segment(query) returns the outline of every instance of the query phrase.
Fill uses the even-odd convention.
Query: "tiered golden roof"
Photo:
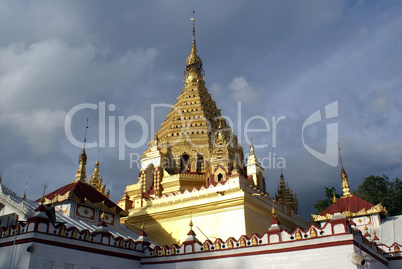
[[[149,143],[150,148],[144,152],[143,158],[151,153],[153,145],[157,144],[157,149],[163,154],[165,162],[164,167],[166,171],[171,175],[186,172],[193,172],[199,174],[205,174],[210,166],[215,166],[219,163],[230,173],[235,167],[241,174],[245,175],[245,166],[239,160],[243,160],[243,149],[238,143],[237,138],[222,117],[221,111],[218,107],[205,86],[204,75],[204,71],[202,67],[202,61],[197,52],[195,37],[193,32],[193,39],[191,49],[186,61],[186,65],[184,77],[184,88],[160,128],[155,134],[155,139]],[[199,187],[199,184],[195,184],[194,187]]]
[[[280,178],[280,182],[279,186],[275,195],[275,200],[278,202],[286,204],[292,206],[296,212],[297,214],[298,210],[298,201],[297,197],[285,182],[284,177],[282,172],[281,171]]]

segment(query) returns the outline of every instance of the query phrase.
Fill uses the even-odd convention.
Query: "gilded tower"
[[[186,61],[184,76],[184,87],[165,119],[142,155],[138,183],[127,186],[124,195],[118,204],[130,214],[122,220],[128,227],[138,232],[144,222],[150,238],[153,242],[164,244],[179,243],[186,237],[190,214],[195,227],[205,239],[224,238],[257,232],[263,233],[269,226],[273,202],[267,193],[263,169],[254,153],[254,147],[250,146],[250,156],[246,167],[242,147],[205,86],[203,63],[197,51],[194,24],[191,49]],[[298,216],[293,209],[294,222],[288,213],[282,222],[290,227],[306,226],[307,222]]]

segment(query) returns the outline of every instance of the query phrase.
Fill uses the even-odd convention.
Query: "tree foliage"
[[[314,207],[316,210],[315,214],[319,214],[327,208],[333,203],[333,197],[335,192],[335,194],[336,198],[340,198],[341,195],[337,193],[334,187],[329,188],[325,187],[325,199],[317,201],[314,205]]]
[[[365,178],[362,184],[358,186],[357,190],[356,195],[366,201],[376,205],[380,203],[387,208],[388,214],[391,216],[398,215],[402,214],[402,183],[397,177],[390,181],[386,175],[380,176],[376,176],[372,175]]]
[[[354,191],[353,194],[366,201],[376,205],[380,203],[386,208],[390,216],[398,215],[402,215],[402,183],[397,177],[390,181],[386,175],[380,176],[376,176],[372,175],[365,178],[362,184],[358,186],[357,191]],[[320,213],[331,205],[333,197],[334,187],[330,188],[325,187],[325,199],[317,201],[314,205],[314,207],[316,210],[316,215]],[[341,196],[335,192],[337,199]]]

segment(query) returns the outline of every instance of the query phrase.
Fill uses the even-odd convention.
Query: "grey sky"
[[[118,160],[118,117],[140,116],[149,121],[151,114],[151,104],[172,104],[181,91],[185,61],[191,46],[192,25],[189,19],[196,9],[196,35],[198,51],[204,63],[206,85],[223,114],[233,119],[235,134],[251,116],[260,115],[272,122],[272,117],[287,116],[277,125],[276,147],[272,147],[272,133],[253,134],[254,144],[269,144],[268,148],[255,150],[259,158],[282,157],[286,160],[285,179],[299,197],[301,216],[308,217],[315,201],[323,197],[324,186],[340,188],[340,168],[330,166],[312,156],[303,146],[301,133],[303,122],[314,112],[337,100],[339,104],[339,117],[316,124],[305,130],[305,142],[312,148],[324,152],[326,140],[326,123],[338,123],[344,165],[354,190],[365,176],[386,174],[391,178],[401,175],[402,151],[401,139],[402,41],[402,5],[400,1],[318,1],[187,1],[3,1],[0,5],[0,149],[0,163],[4,163],[3,182],[21,196],[28,181],[28,198],[40,198],[44,184],[53,190],[74,180],[81,150],[70,143],[66,137],[64,123],[67,112],[75,106],[84,103],[115,105],[115,111],[106,110],[107,127],[109,116],[116,119],[116,147],[100,148],[101,172],[115,202],[122,196],[129,179],[136,183],[139,169],[130,167],[128,156],[133,152],[141,155],[145,147],[126,150],[126,161]],[[88,141],[93,142],[98,140],[98,111],[87,109],[76,114],[72,121],[72,133],[78,139],[83,141],[86,117],[90,117]],[[267,189],[272,196],[278,185],[280,169],[266,169]],[[141,125],[132,123],[127,126],[125,135],[130,142],[137,142],[142,134]],[[88,149],[87,175],[92,172],[98,153],[97,148]],[[155,129],[159,126],[169,109],[157,109]],[[241,104],[242,126],[237,126],[239,100]],[[261,121],[254,121],[250,126],[257,129],[263,126]],[[245,153],[250,152],[243,136],[242,143]]]

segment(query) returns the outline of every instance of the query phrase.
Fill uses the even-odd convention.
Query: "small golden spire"
[[[94,170],[91,176],[88,181],[89,184],[93,187],[99,192],[105,195],[106,183],[104,186],[103,184],[103,180],[100,174],[100,171],[99,166],[100,168],[99,157],[97,161],[96,161]]]
[[[28,182],[26,182],[25,190],[23,195],[22,198],[23,199],[25,200],[27,196],[26,195],[27,188],[28,186]]]
[[[45,195],[45,191],[48,186],[44,185],[43,194],[40,200],[41,205],[42,204],[45,203],[46,200]]]
[[[338,199],[335,194],[335,189],[333,189],[333,201],[331,202],[336,203],[338,202]]]
[[[143,220],[141,227],[141,231],[144,231],[145,229],[145,225]]]
[[[373,235],[376,235],[376,233],[374,229],[372,232]]]
[[[364,228],[365,231],[369,230],[368,229],[367,225],[365,225]]]
[[[250,137],[250,155],[254,155],[254,148],[252,140],[252,137]]]
[[[86,172],[87,156],[85,150],[86,141],[87,135],[88,124],[89,118],[87,118],[86,128],[85,131],[84,146],[79,158],[79,166],[77,171],[76,178],[75,182],[82,182],[86,183]]]
[[[74,181],[78,182],[78,181],[86,183],[86,172],[87,156],[85,151],[85,147],[84,147],[82,152],[79,157],[79,165],[76,176],[76,180]]]
[[[275,202],[273,199],[273,205],[272,212],[271,212],[273,217],[276,218],[277,216],[277,214],[275,210]]]

